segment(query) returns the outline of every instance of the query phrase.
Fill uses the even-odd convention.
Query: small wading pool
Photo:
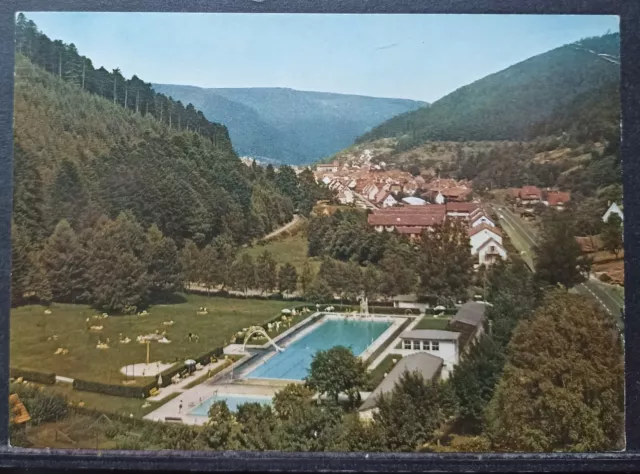
[[[320,323],[306,335],[286,346],[284,351],[274,355],[266,360],[248,373],[245,378],[252,379],[272,379],[301,380],[306,377],[313,357],[317,351],[329,349],[336,346],[344,346],[350,348],[356,356],[360,355],[391,326],[392,322],[365,321],[334,319],[326,319]]]
[[[210,407],[216,402],[221,401],[225,401],[230,411],[235,412],[237,411],[239,405],[247,403],[259,403],[265,405],[271,404],[272,398],[267,396],[249,396],[229,394],[222,394],[218,395],[215,395],[204,401],[189,412],[190,415],[207,417]]]

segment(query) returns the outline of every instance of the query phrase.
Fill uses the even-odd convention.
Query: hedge
[[[130,398],[145,398],[149,396],[149,393],[152,389],[157,388],[157,381],[150,382],[143,386],[128,386],[120,384],[109,384],[79,379],[74,379],[73,388],[76,390],[92,392],[115,396]]]
[[[38,383],[47,384],[56,384],[56,374],[52,372],[38,371],[30,369],[10,368],[10,377],[16,379],[21,377],[25,380]]]

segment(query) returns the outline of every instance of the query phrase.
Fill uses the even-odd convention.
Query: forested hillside
[[[148,96],[140,89],[140,108],[127,101],[133,95],[125,90],[125,98],[95,93],[87,85],[86,69],[84,85],[66,76],[63,54],[75,49],[56,41],[52,42],[28,22],[28,31],[36,31],[35,41],[18,40],[16,62],[14,140],[14,182],[13,265],[14,303],[18,304],[26,293],[43,300],[84,301],[119,310],[145,301],[147,293],[176,290],[182,277],[177,252],[190,240],[202,248],[215,241],[217,247],[237,246],[258,237],[291,220],[295,209],[305,215],[322,192],[309,170],[298,177],[289,166],[276,171],[245,166],[235,154],[224,126],[209,122],[190,105],[183,107],[161,95]],[[52,72],[45,59],[57,50],[59,62]],[[147,110],[143,97],[153,99],[160,108]],[[64,277],[66,289],[56,292],[53,287]],[[20,51],[29,52],[44,68],[24,56]],[[114,282],[126,282],[116,290]],[[157,271],[168,273],[158,278]]]
[[[566,45],[526,60],[454,91],[426,108],[404,114],[387,121],[359,138],[359,142],[388,137],[399,137],[399,148],[407,149],[431,140],[463,141],[468,140],[521,140],[529,137],[531,125],[548,118],[558,109],[569,105],[578,96],[619,81],[619,66],[609,58],[600,56],[596,53],[619,57],[619,33],[583,40],[574,44]]]
[[[193,103],[210,120],[223,123],[228,127],[231,138],[239,154],[269,159],[280,163],[297,164],[306,164],[332,154],[348,146],[360,135],[373,127],[398,114],[418,109],[426,104],[422,102],[402,99],[381,98],[341,94],[293,90],[286,88],[205,88],[183,85],[153,84],[154,89],[181,101]]]

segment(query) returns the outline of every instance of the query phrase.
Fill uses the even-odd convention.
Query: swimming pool
[[[305,336],[287,346],[284,351],[273,356],[247,374],[245,378],[300,380],[306,378],[313,356],[317,351],[330,349],[335,346],[342,346],[349,347],[355,355],[360,355],[379,337],[391,326],[392,322],[363,321],[336,319],[326,319]]]
[[[234,412],[237,411],[239,405],[247,403],[259,403],[265,405],[271,404],[271,397],[265,396],[249,396],[230,394],[221,394],[217,395],[214,395],[210,398],[204,401],[189,412],[190,415],[199,416],[208,416],[208,412],[213,403],[220,401],[225,401],[230,411]]]

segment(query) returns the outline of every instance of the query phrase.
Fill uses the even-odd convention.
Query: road
[[[502,226],[509,236],[514,246],[519,250],[525,252],[522,257],[532,271],[534,270],[533,257],[533,249],[536,243],[535,236],[535,231],[519,217],[507,208],[503,206],[492,205],[501,222]],[[593,299],[599,303],[606,311],[617,319],[622,329],[623,324],[622,315],[624,305],[610,289],[591,276],[587,281],[574,287],[577,292]]]

